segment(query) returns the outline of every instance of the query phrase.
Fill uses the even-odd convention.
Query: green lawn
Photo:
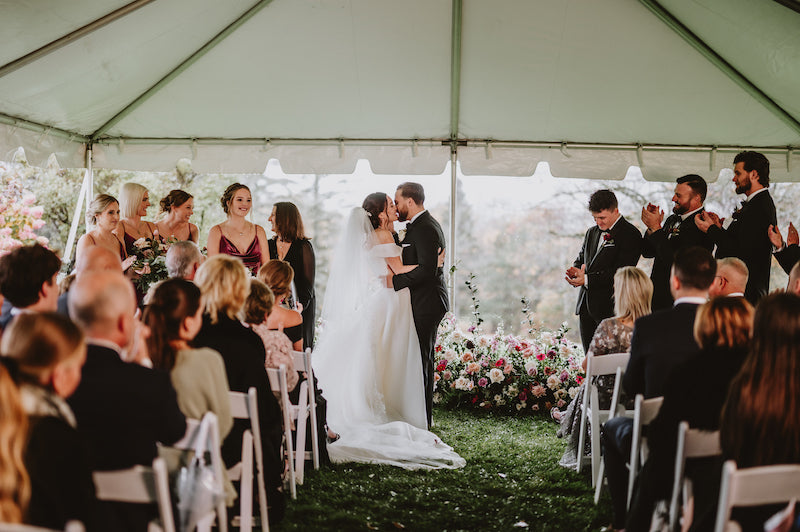
[[[557,466],[566,443],[556,437],[556,424],[543,418],[501,416],[457,410],[436,409],[434,413],[435,432],[467,460],[466,468],[458,470],[426,471],[406,471],[395,467],[358,464],[342,464],[316,471],[307,471],[305,485],[298,487],[297,501],[290,501],[285,521],[272,530],[449,530],[562,530],[566,531],[597,530],[611,521],[610,503],[606,494],[598,507],[594,506],[589,476]]]

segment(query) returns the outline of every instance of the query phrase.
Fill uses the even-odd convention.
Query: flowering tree
[[[0,178],[2,182],[3,190],[0,196],[0,255],[5,255],[16,247],[38,243],[44,245],[48,245],[48,239],[43,236],[37,235],[36,231],[42,228],[46,224],[42,218],[44,211],[43,207],[35,205],[37,200],[33,194],[23,188],[21,171],[22,167],[17,163],[8,163],[0,162]]]

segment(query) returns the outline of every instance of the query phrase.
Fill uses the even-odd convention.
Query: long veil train
[[[322,314],[323,327],[314,352],[315,372],[328,400],[327,420],[331,428],[341,434],[341,439],[327,448],[333,462],[362,462],[392,465],[409,469],[457,468],[465,466],[465,461],[438,437],[427,430],[421,358],[411,307],[409,289],[398,291],[384,287],[382,278],[387,272],[386,257],[399,256],[401,248],[393,244],[379,244],[366,212],[358,207],[351,211],[334,253]]]

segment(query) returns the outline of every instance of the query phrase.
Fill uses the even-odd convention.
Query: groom
[[[439,224],[424,207],[424,189],[419,183],[407,182],[398,186],[395,197],[400,222],[410,220],[404,238],[400,244],[403,248],[402,259],[404,264],[418,264],[419,266],[410,272],[393,276],[392,281],[394,290],[410,288],[412,311],[421,351],[428,427],[431,426],[433,384],[434,350],[439,323],[449,309],[449,304],[443,268],[438,266],[438,252],[445,249],[444,235]]]

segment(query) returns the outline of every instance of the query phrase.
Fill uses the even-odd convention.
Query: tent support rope
[[[273,0],[260,0],[200,48],[193,53],[167,74],[96,130],[91,136],[92,140],[97,139],[112,127],[126,117],[157,92],[186,70],[246,22],[258,12]]]
[[[664,23],[681,37],[696,50],[733,81],[795,132],[800,134],[800,122],[773,100],[756,85],[736,69],[696,35],[679,20],[655,0],[638,0]]]

